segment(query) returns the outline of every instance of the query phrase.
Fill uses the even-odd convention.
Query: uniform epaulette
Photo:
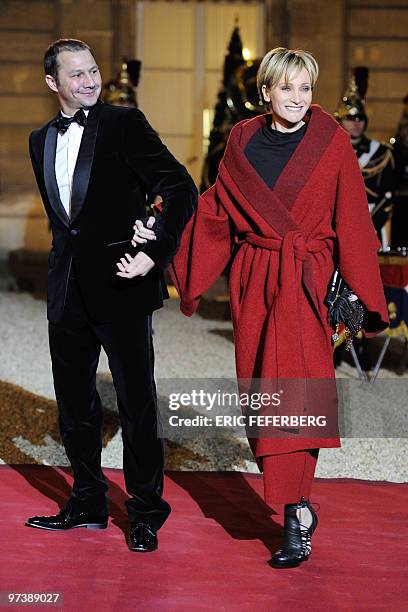
[[[394,149],[393,143],[392,145],[391,142],[380,141],[380,144],[384,146],[390,150],[391,151],[395,150]]]

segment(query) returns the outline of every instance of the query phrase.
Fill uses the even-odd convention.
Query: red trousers
[[[263,456],[263,468],[264,490],[265,501],[268,505],[281,504],[290,504],[297,503],[301,497],[309,498],[315,471],[319,449],[309,449],[269,456]]]

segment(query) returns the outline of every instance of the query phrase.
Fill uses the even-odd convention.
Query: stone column
[[[279,46],[288,47],[290,39],[290,23],[289,0],[265,0],[266,30],[265,38],[266,46],[266,50]]]

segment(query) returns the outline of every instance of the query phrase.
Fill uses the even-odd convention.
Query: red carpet
[[[308,610],[353,611],[406,610],[408,605],[407,590],[407,525],[408,485],[348,480],[316,480],[312,500],[320,504],[319,517],[320,523],[313,540],[312,560],[293,570],[274,570],[268,562],[279,541],[280,528],[274,521],[274,514],[262,501],[262,482],[259,476],[235,473],[169,472],[166,478],[165,491],[174,511],[160,533],[159,550],[151,554],[130,553],[125,544],[126,517],[123,510],[124,488],[122,471],[110,469],[104,470],[110,485],[111,521],[106,531],[80,529],[60,533],[24,527],[25,518],[35,514],[54,514],[68,495],[71,478],[67,470],[41,466],[5,466],[0,466],[1,526],[2,557],[0,590],[15,592],[63,592],[63,606],[36,606],[40,609],[75,611],[173,610],[178,611],[213,610],[290,611]]]

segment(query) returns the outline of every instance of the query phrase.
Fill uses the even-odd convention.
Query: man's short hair
[[[87,50],[93,55],[94,55],[90,46],[81,40],[73,39],[58,39],[52,43],[47,49],[44,56],[44,70],[46,75],[51,75],[58,83],[58,71],[59,67],[58,60],[58,56],[61,51],[69,51],[73,52]]]

